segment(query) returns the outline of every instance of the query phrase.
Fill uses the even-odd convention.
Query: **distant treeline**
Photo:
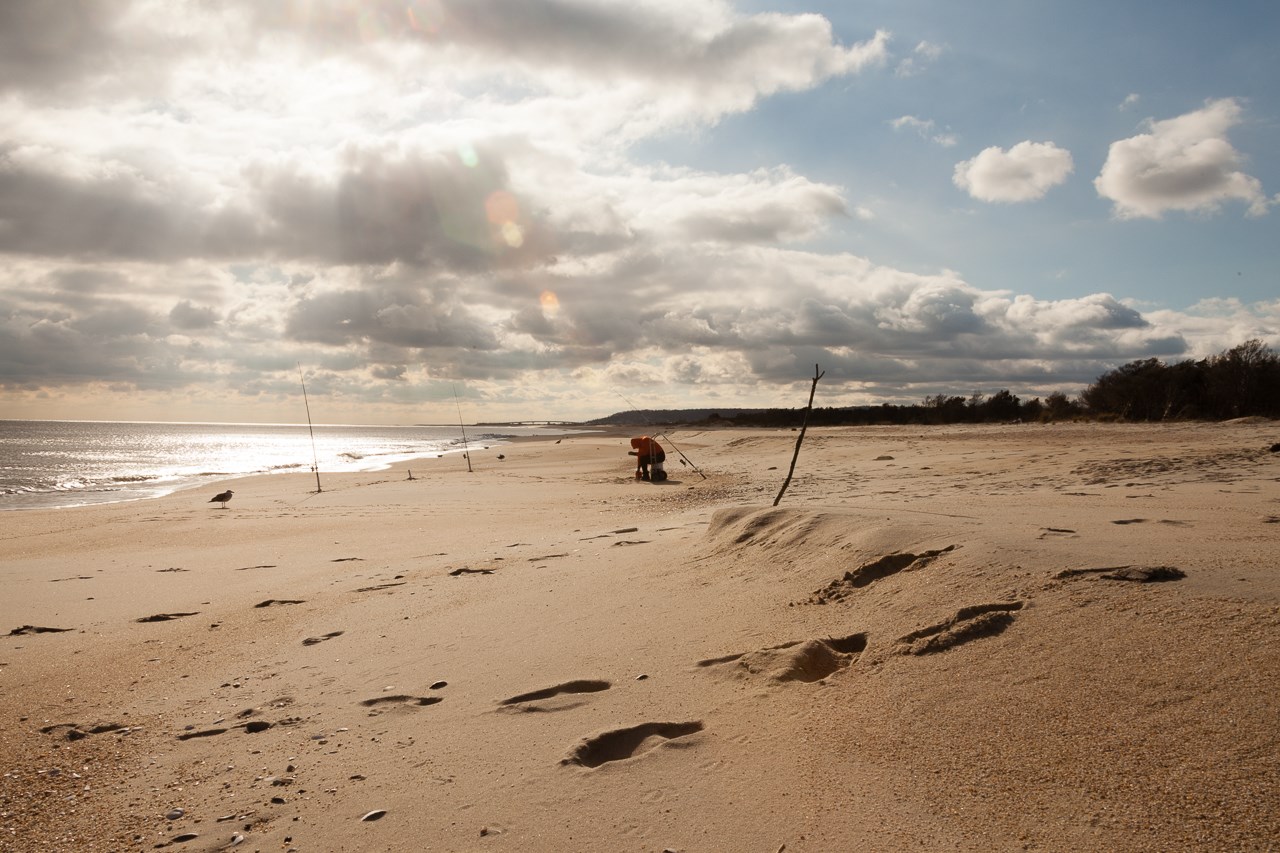
[[[1219,420],[1250,416],[1280,417],[1280,356],[1256,338],[1204,360],[1166,364],[1155,358],[1131,362],[1102,375],[1081,394],[1081,402],[1091,413],[1116,417],[1127,420],[1154,421],[1173,419],[1196,419]]]
[[[1173,420],[1221,420],[1250,416],[1280,417],[1280,356],[1260,341],[1251,340],[1210,358],[1166,364],[1155,358],[1134,361],[1103,374],[1076,399],[1058,392],[1024,401],[1007,390],[964,397],[941,394],[924,398],[920,404],[813,408],[808,421],[814,426],[988,423],[1092,419],[1146,421]],[[691,424],[774,427],[799,426],[804,416],[803,408],[722,408],[708,409],[631,410],[588,422],[595,425],[646,424],[656,426]]]

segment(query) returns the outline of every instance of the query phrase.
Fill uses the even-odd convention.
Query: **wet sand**
[[[524,851],[1145,850],[1272,850],[1280,832],[1280,465],[1280,424],[1219,424],[810,429],[789,491],[773,509],[798,434],[789,430],[677,430],[671,436],[706,479],[669,450],[667,483],[635,482],[625,434],[520,443],[473,453],[473,473],[456,457],[425,459],[397,471],[324,475],[320,494],[310,474],[248,478],[150,501],[69,510],[4,513],[0,560],[0,850]],[[225,507],[208,499],[228,487],[236,493]]]

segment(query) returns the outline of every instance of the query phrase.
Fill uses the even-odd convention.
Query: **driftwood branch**
[[[791,481],[797,463],[801,445],[807,429],[807,423],[812,407],[818,381],[825,375],[825,371],[819,371],[819,365],[815,364],[815,375],[813,379],[811,389],[800,432],[797,439],[789,470],[780,490],[773,502],[773,506],[777,506],[785,493]]]

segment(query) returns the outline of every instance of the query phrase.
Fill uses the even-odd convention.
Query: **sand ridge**
[[[646,850],[1039,849],[1043,850],[1266,849],[1280,835],[1276,690],[1280,679],[1280,579],[1276,571],[1280,473],[1272,423],[824,429],[811,431],[784,503],[770,507],[795,440],[793,431],[684,430],[675,437],[708,478],[673,464],[668,483],[635,483],[623,437],[609,435],[520,444],[473,456],[473,474],[449,458],[414,462],[414,481],[397,471],[329,477],[320,495],[293,474],[237,481],[231,506],[206,508],[206,493],[59,513],[23,513],[0,537],[6,597],[0,606],[0,707],[0,850]]]

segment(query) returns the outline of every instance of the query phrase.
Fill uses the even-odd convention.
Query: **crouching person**
[[[658,482],[665,480],[666,476],[663,466],[665,459],[665,452],[656,440],[646,435],[631,439],[632,450],[628,452],[637,458],[636,478]]]

